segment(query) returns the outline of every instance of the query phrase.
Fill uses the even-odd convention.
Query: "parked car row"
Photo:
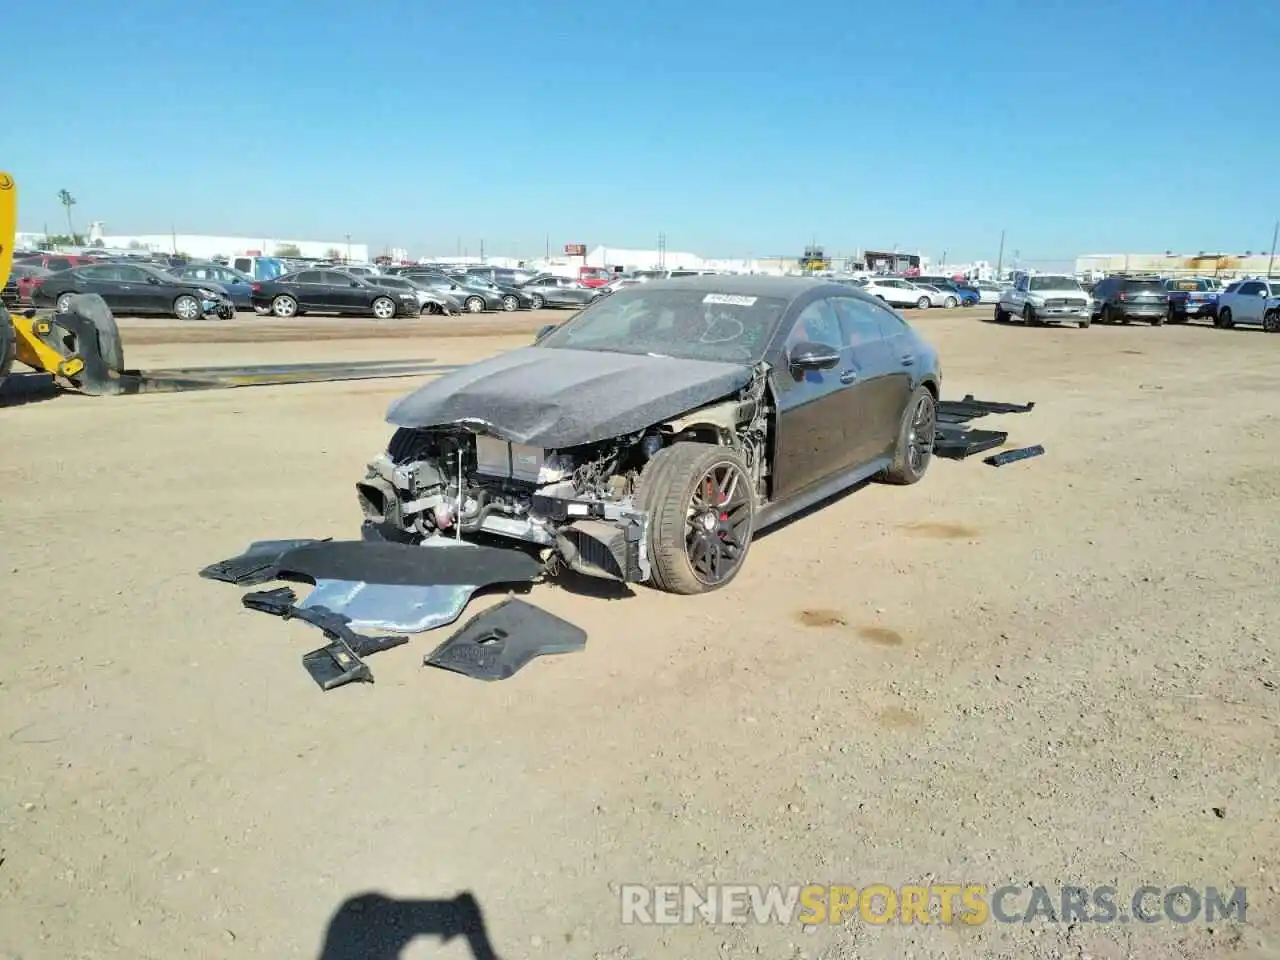
[[[1088,290],[1072,275],[1019,275],[1013,286],[1001,294],[994,308],[995,322],[1017,321],[1028,324],[1071,323],[1086,329],[1092,322],[1128,324],[1138,320],[1155,326],[1208,318],[1217,327],[1228,328],[1241,324],[1259,325],[1269,332],[1280,332],[1280,278],[1259,278],[1235,281],[1223,289],[1216,278],[1169,278],[1153,275],[1118,274],[1101,279]]]

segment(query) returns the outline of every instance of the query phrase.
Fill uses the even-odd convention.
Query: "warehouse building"
[[[90,224],[87,242],[90,246],[111,249],[148,251],[152,253],[181,254],[198,259],[241,256],[294,256],[306,258],[346,259],[355,262],[369,261],[369,245],[342,240],[305,240],[236,236],[217,236],[170,233],[146,235],[110,235],[105,232],[105,225],[99,221]]]
[[[1194,276],[1217,277],[1264,276],[1280,271],[1280,257],[1273,258],[1270,253],[1258,253],[1247,251],[1242,254],[1200,253],[1189,255],[1167,252],[1163,254],[1093,254],[1077,258],[1075,271],[1078,276],[1099,277],[1117,273],[1150,273],[1165,276]]]

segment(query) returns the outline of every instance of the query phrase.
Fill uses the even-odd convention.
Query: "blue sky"
[[[1276,0],[1079,0],[1072,4],[1005,0],[892,3],[665,1],[623,5],[492,0],[476,5],[286,2],[198,4],[69,0],[63,4],[15,3],[5,14],[6,75],[28,93],[0,132],[0,165],[19,180],[22,230],[66,229],[58,189],[73,192],[77,225],[103,219],[110,233],[180,232],[361,241],[428,254],[455,250],[530,255],[571,242],[648,248],[665,232],[668,248],[716,256],[795,254],[814,238],[831,253],[897,246],[951,259],[995,258],[1002,227],[1008,230],[1005,256],[1051,260],[1088,252],[1267,249],[1280,206],[1280,5]]]

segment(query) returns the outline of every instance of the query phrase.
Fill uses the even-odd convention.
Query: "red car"
[[[614,272],[603,268],[585,267],[580,268],[579,280],[585,287],[597,288],[605,286],[615,278]]]
[[[96,258],[80,255],[68,255],[52,253],[43,253],[15,259],[15,263],[40,266],[51,272],[56,272],[96,262]]]

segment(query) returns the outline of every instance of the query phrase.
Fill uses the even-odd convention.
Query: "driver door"
[[[82,282],[78,285],[83,292],[96,294],[102,297],[110,309],[114,312],[122,310],[125,306],[121,293],[121,286],[118,275],[118,268],[113,265],[99,265],[77,269],[76,276]]]
[[[857,435],[859,420],[858,405],[863,389],[854,372],[851,352],[843,345],[839,318],[832,301],[825,297],[806,306],[794,321],[784,341],[782,362],[772,375],[779,404],[773,491],[775,500],[795,495],[854,466],[856,457],[849,438]],[[840,353],[841,361],[833,369],[800,371],[789,366],[791,351],[804,342],[818,343]]]
[[[168,313],[171,305],[166,295],[166,288],[154,281],[152,274],[136,266],[119,264],[116,268],[118,281],[116,285],[120,301],[121,309],[147,313]]]

